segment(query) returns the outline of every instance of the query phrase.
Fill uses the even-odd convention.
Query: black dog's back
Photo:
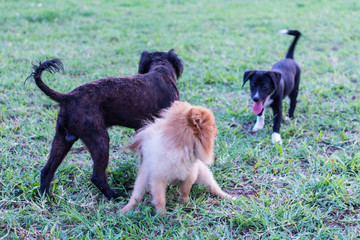
[[[294,60],[289,58],[286,58],[279,61],[275,64],[273,66],[271,70],[274,71],[281,73],[281,76],[282,80],[279,84],[283,85],[277,87],[283,89],[282,95],[282,99],[286,97],[293,91],[294,87],[294,86],[298,85],[298,82],[296,82],[300,79],[297,77],[300,73],[301,70],[299,66]]]
[[[83,115],[91,114],[93,119],[98,113],[104,121],[107,128],[114,125],[119,125],[137,130],[143,126],[144,122],[151,120],[155,117],[157,117],[160,110],[169,107],[174,100],[179,100],[179,94],[175,84],[166,84],[171,78],[171,72],[162,71],[162,75],[154,72],[127,77],[111,77],[84,84],[65,95],[69,97],[67,103],[69,109],[68,114],[69,127],[72,129],[79,129],[79,122],[84,123],[86,122],[76,120]]]

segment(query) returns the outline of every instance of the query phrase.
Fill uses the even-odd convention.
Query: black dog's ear
[[[174,49],[172,49],[168,51],[168,59],[173,66],[174,68],[176,73],[177,79],[181,77],[183,70],[184,67],[182,62],[178,57],[176,53],[175,54]]]
[[[256,70],[252,70],[250,71],[246,71],[244,74],[243,79],[243,83],[242,88],[245,84],[249,79],[250,78],[257,72]]]
[[[149,72],[149,68],[150,66],[151,60],[149,52],[145,51],[143,51],[141,55],[140,61],[139,64],[138,73],[140,74],[144,74],[148,72]]]
[[[267,74],[269,75],[273,82],[275,89],[276,89],[280,81],[281,77],[281,73],[273,71],[268,71]]]

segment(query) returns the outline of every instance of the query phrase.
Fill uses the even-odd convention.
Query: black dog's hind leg
[[[91,180],[104,195],[108,199],[121,197],[127,197],[123,194],[118,194],[113,191],[110,187],[107,181],[106,169],[108,165],[109,159],[109,136],[105,126],[103,129],[95,130],[91,130],[91,132],[87,132],[87,135],[83,137],[80,137],[87,147],[90,153],[93,160],[93,172]]]
[[[296,107],[297,101],[296,101],[298,94],[300,78],[300,71],[295,77],[295,85],[292,91],[289,95],[290,103],[289,111],[288,112],[289,118],[293,118],[295,109]]]
[[[76,140],[70,142],[65,139],[66,135],[66,131],[61,127],[59,123],[57,123],[55,136],[53,140],[50,154],[49,158],[46,164],[41,171],[40,186],[40,192],[43,196],[44,192],[49,193],[50,184],[57,169],[71,148],[73,144]]]
[[[71,142],[77,141],[78,139],[78,137],[69,131],[68,127],[67,126],[67,117],[65,117],[63,116],[65,115],[60,113],[57,120],[59,125],[65,130],[66,135],[65,137],[66,141]]]

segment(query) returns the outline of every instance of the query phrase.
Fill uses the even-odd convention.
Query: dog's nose
[[[254,102],[257,102],[261,99],[257,96],[255,96],[252,98]]]

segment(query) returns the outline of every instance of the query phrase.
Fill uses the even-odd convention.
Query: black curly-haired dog
[[[169,107],[174,100],[179,100],[179,93],[177,88],[176,81],[181,75],[183,70],[183,63],[171,49],[169,52],[150,52],[144,51],[141,56],[137,75],[121,77],[107,77],[83,85],[66,94],[60,93],[49,88],[41,79],[42,72],[47,71],[53,74],[63,69],[63,65],[59,59],[48,60],[33,66],[34,70],[28,78],[33,77],[38,87],[51,99],[59,103],[60,107],[56,125],[56,131],[48,161],[41,171],[41,180],[40,193],[49,193],[50,184],[57,169],[75,142],[80,138],[88,149],[93,160],[93,172],[91,180],[108,199],[124,196],[124,194],[114,192],[110,187],[107,181],[106,170],[109,159],[109,136],[106,128],[116,125],[137,129],[141,128],[146,121],[158,116],[161,109]]]

